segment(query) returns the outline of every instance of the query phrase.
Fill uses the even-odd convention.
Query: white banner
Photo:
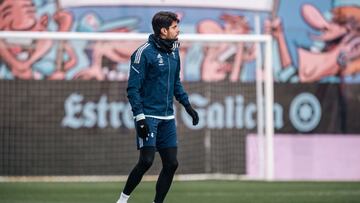
[[[210,8],[238,9],[243,10],[266,11],[271,11],[273,7],[274,0],[223,0],[225,1],[217,0],[75,0],[58,0],[62,8],[70,7],[93,6],[150,6],[173,7],[187,7]]]

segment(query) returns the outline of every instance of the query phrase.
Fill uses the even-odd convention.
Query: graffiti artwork
[[[42,31],[65,32],[133,32],[152,33],[151,25],[147,24],[149,18],[159,9],[175,11],[181,19],[181,29],[183,33],[242,34],[271,34],[274,39],[274,61],[273,65],[275,81],[296,83],[317,82],[337,82],[360,83],[360,3],[355,0],[342,0],[308,1],[302,0],[295,2],[290,1],[260,0],[244,3],[236,1],[219,2],[215,1],[207,6],[199,1],[158,0],[144,1],[109,0],[105,1],[94,0],[88,1],[48,0],[0,0],[0,31]],[[97,41],[73,40],[66,41],[36,40],[30,39],[21,40],[7,39],[0,39],[0,79],[11,80],[15,79],[32,80],[102,80],[126,81],[128,76],[130,54],[143,42]],[[198,43],[183,44],[180,51],[183,60],[181,76],[184,81],[198,81],[215,82],[220,81],[243,82],[251,82],[255,80],[255,72],[256,47],[253,43],[242,43],[233,44],[220,44],[210,47],[205,47]],[[260,18],[260,26],[256,24],[256,18]]]

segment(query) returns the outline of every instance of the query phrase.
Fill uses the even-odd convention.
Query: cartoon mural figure
[[[348,6],[344,7],[338,7],[333,10],[334,16],[334,21],[347,28],[347,34],[344,38],[343,45],[341,48],[339,56],[337,57],[337,61],[339,65],[342,70],[341,72],[344,77],[350,79],[355,76],[360,82],[360,7],[351,7]]]
[[[315,45],[308,49],[297,45],[295,53],[289,51],[286,41],[281,19],[272,15],[272,20],[265,20],[265,32],[273,35],[276,42],[275,48],[274,79],[279,82],[335,82],[342,78],[347,82],[360,82],[360,3],[356,0],[333,0],[338,3],[329,13],[322,13],[314,6],[310,4],[304,4],[301,8],[301,15],[306,24],[321,34],[309,36]],[[130,53],[143,42],[96,41],[74,40],[69,41],[2,39],[0,43],[0,79],[79,79],[112,80],[123,81],[128,77]],[[109,32],[148,32],[148,28],[143,25],[138,14],[131,15],[114,12],[110,15],[104,15],[105,10],[100,6],[83,8],[73,7],[67,7],[62,0],[0,0],[0,31],[48,31]],[[226,43],[205,47],[200,43],[187,44],[185,41],[181,46],[180,53],[183,60],[181,78],[190,81],[204,81],[208,82],[221,81],[253,81],[252,73],[255,57],[255,46],[250,43],[242,43],[232,44]],[[186,25],[192,33],[251,34],[251,29],[245,16],[236,14],[223,14],[219,12],[220,18],[216,20],[203,19],[207,16],[200,16]],[[192,11],[185,10],[178,14],[190,18],[194,17]],[[119,6],[119,11],[132,12]],[[299,58],[295,63],[292,58]]]
[[[87,46],[89,47],[91,63],[90,67],[85,67],[80,71],[74,75],[74,79],[93,80],[112,80],[123,81],[127,79],[129,66],[129,59],[134,50],[144,42],[128,41],[97,41]],[[95,13],[87,13],[80,21],[79,31],[96,32],[129,32],[134,30],[138,23],[138,19],[132,17],[121,19],[117,19],[113,21],[105,22]]]
[[[66,70],[73,66],[76,62],[74,54],[71,47],[67,44],[63,43],[63,49],[70,57],[56,68],[54,60],[47,63],[44,61],[49,59],[45,56],[49,54],[54,47],[54,43],[50,40],[0,40],[0,56],[4,64],[1,64],[0,71],[0,77],[6,79],[12,79],[16,78],[21,79],[40,79],[43,77],[47,77],[50,79],[63,79],[64,77],[63,71],[60,70],[60,65]],[[72,17],[70,13],[62,10],[57,10],[50,18],[48,14],[44,12],[39,18],[35,3],[47,3],[42,1],[20,0],[15,1],[11,0],[2,0],[0,3],[0,30],[7,31],[47,31],[49,26],[50,20],[54,20],[58,27],[57,31],[66,31],[70,30],[72,22]]]
[[[53,41],[51,48],[40,60],[33,65],[34,79],[38,79],[61,80],[66,79],[68,72],[75,68],[78,63],[79,65],[79,55],[76,51],[73,44],[69,41]],[[62,9],[60,4],[60,0],[32,0],[36,7],[36,12],[38,16],[46,15],[51,16],[47,27],[47,31],[53,32],[51,31],[64,32],[71,31],[73,23],[73,17],[71,13]]]
[[[346,76],[359,74],[360,68],[360,19],[360,7],[343,6],[332,9],[332,17],[329,21],[323,16],[317,8],[310,4],[306,4],[302,6],[301,12],[304,19],[307,24],[321,33],[310,37],[315,41],[321,41],[325,45],[320,49],[308,49],[298,46],[297,51],[299,60],[298,75],[298,79],[302,82],[310,82],[321,81],[334,76]],[[266,32],[271,33],[274,37],[278,44],[279,51],[282,69],[277,76],[278,81],[297,81],[296,70],[292,65],[293,64],[287,47],[280,19],[276,18],[272,22],[268,21],[265,24]]]
[[[254,45],[248,45],[242,42],[235,44],[224,43],[217,46],[207,47],[204,49],[205,54],[202,66],[201,79],[204,81],[217,81],[228,80],[232,82],[240,81],[239,80],[242,64],[255,59],[255,50]],[[204,20],[198,24],[198,33],[208,33],[231,34],[248,34],[250,31],[250,27],[245,17],[234,15],[224,14],[220,17],[224,22],[224,26],[222,26],[216,22],[212,20]]]

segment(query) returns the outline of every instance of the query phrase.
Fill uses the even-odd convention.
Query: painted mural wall
[[[45,31],[98,32],[132,32],[151,33],[152,29],[149,20],[158,10],[170,10],[176,12],[181,19],[181,33],[206,33],[239,34],[266,33],[274,36],[274,77],[277,82],[303,83],[310,82],[332,82],[360,83],[360,2],[356,0],[302,0],[292,1],[260,0],[244,3],[233,0],[227,3],[212,1],[205,3],[201,1],[153,0],[149,1],[103,0],[76,1],[62,0],[0,0],[0,31]],[[0,79],[10,80],[15,79],[34,80],[103,80],[126,81],[129,67],[129,58],[132,53],[142,42],[123,42],[77,41],[56,42],[49,40],[22,40],[0,39]],[[255,81],[255,59],[256,47],[249,43],[240,43],[235,46],[205,48],[195,44],[181,48],[183,62],[182,77],[183,81],[201,81],[212,82],[216,81],[247,82]],[[227,50],[233,50],[225,60],[218,56]],[[260,26],[256,22],[256,15],[260,20]]]

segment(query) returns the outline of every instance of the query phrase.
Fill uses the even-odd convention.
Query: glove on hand
[[[193,125],[197,125],[199,121],[199,117],[197,112],[191,107],[191,105],[187,106],[185,108],[187,112],[192,118],[193,122],[192,121]]]
[[[145,139],[148,137],[149,133],[149,128],[147,124],[145,119],[141,119],[141,120],[136,121],[136,126],[137,132],[140,138]]]

